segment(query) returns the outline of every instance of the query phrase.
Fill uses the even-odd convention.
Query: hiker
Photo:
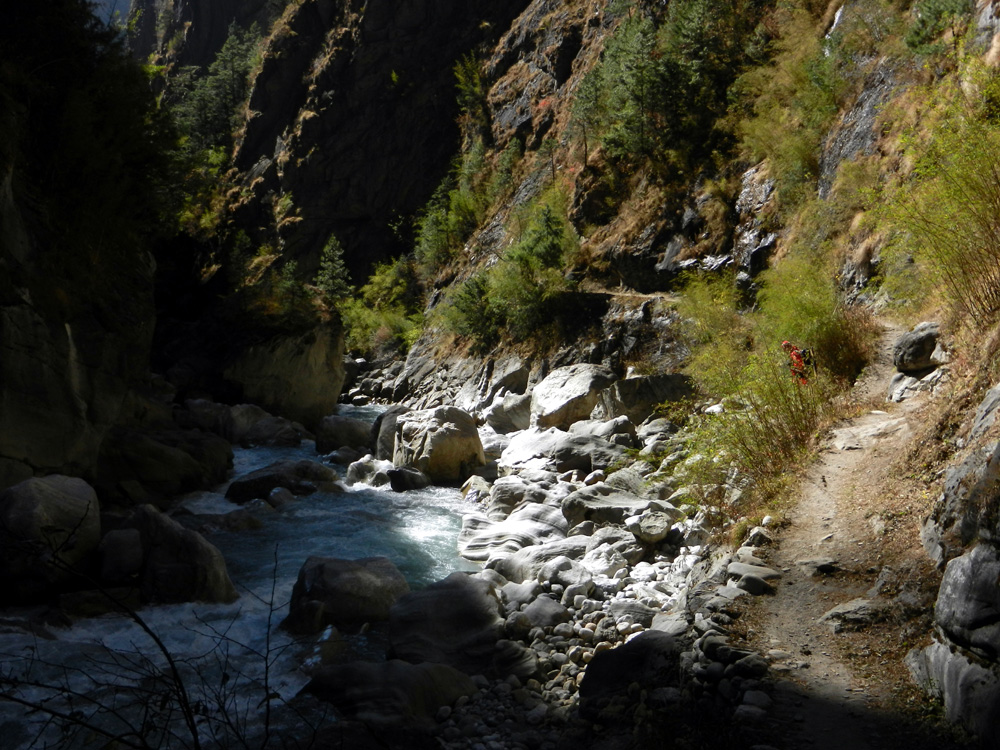
[[[782,344],[782,349],[789,355],[789,370],[797,379],[799,383],[804,385],[808,383],[808,362],[811,358],[807,350],[802,349],[785,340]]]

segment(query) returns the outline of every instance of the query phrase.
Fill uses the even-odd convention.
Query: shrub
[[[970,107],[963,96],[948,105],[949,111],[928,144],[914,144],[913,151],[920,150],[912,180],[892,191],[882,216],[897,233],[892,252],[912,257],[944,294],[953,308],[968,313],[982,328],[994,322],[1000,309],[1000,127],[990,119],[976,116],[977,111],[985,114],[989,109]]]
[[[417,340],[423,327],[423,317],[420,311],[421,297],[413,263],[402,257],[393,262],[378,264],[368,282],[360,288],[357,296],[342,299],[338,306],[345,328],[347,348],[364,355],[375,355],[404,352]]]

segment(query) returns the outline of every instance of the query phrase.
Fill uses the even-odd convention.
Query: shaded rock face
[[[93,488],[81,479],[54,475],[49,477],[28,479],[9,488],[0,495],[0,575],[4,579],[3,598],[9,602],[37,601],[52,593],[54,587],[75,578],[72,570],[85,561],[99,546],[101,529],[99,503]]]
[[[165,0],[132,0],[130,18],[135,20],[130,31],[130,46],[137,59],[145,61],[152,54],[163,51],[170,45],[178,65],[208,66],[226,41],[230,24],[235,23],[245,28],[254,22],[263,22],[279,13],[285,4],[285,0],[182,0],[176,3]],[[128,3],[118,3],[127,7]]]
[[[322,326],[303,334],[290,336],[277,336],[265,342],[247,347],[225,369],[225,378],[241,387],[244,397],[270,411],[303,423],[308,427],[314,427],[321,419],[335,410],[345,378],[343,363],[343,336],[339,329]]]
[[[355,662],[319,668],[305,690],[334,705],[347,716],[376,725],[402,725],[427,729],[436,726],[435,715],[440,707],[453,705],[460,697],[474,694],[479,689],[468,676],[450,666],[430,663],[414,664],[399,660],[390,660],[386,662]]]
[[[453,67],[456,61],[501,30],[528,4],[526,0],[473,4],[456,0],[397,3],[392,0],[349,1],[307,0],[285,15],[283,29],[272,36],[249,100],[252,114],[236,153],[236,165],[247,172],[251,195],[238,211],[239,221],[252,226],[268,220],[273,193],[293,194],[298,221],[284,222],[277,230],[282,247],[307,275],[318,268],[319,251],[330,234],[336,233],[345,246],[349,267],[362,272],[381,257],[370,248],[392,248],[396,242],[389,227],[395,216],[412,214],[425,203],[448,168],[458,141]],[[364,255],[353,250],[368,247]]]
[[[225,561],[220,551],[199,534],[182,526],[149,504],[136,509],[129,522],[129,526],[139,531],[143,553],[140,591],[145,602],[173,603],[190,601],[231,602],[237,598],[237,593],[228,575]]]
[[[412,663],[429,662],[448,664],[468,674],[495,674],[494,659],[503,627],[502,608],[497,594],[491,584],[462,573],[453,573],[445,579],[429,586],[424,590],[404,595],[391,610],[389,628],[390,658],[399,658]]]
[[[295,633],[316,633],[331,625],[343,630],[354,630],[367,623],[387,620],[392,606],[400,597],[411,590],[400,570],[387,558],[380,557],[352,560],[318,557],[310,557],[302,567],[293,588],[288,617],[283,624],[289,630]]]

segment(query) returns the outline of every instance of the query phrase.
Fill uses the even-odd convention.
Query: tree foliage
[[[231,147],[233,131],[239,126],[242,107],[249,93],[249,75],[254,67],[260,33],[256,26],[243,30],[233,22],[229,28],[227,39],[211,64],[204,70],[191,66],[183,69],[171,79],[166,98],[172,106],[180,128],[187,141],[187,148],[194,152],[220,146]]]

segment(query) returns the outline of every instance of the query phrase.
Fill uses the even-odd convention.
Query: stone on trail
[[[826,557],[797,560],[795,564],[803,569],[809,576],[814,577],[820,575],[828,575],[836,572],[840,569],[835,559]]]
[[[904,373],[920,372],[947,363],[949,357],[938,345],[940,330],[939,324],[935,322],[922,322],[909,331],[898,338],[893,347],[893,362],[898,371]]]
[[[864,598],[857,598],[836,606],[829,610],[820,618],[820,622],[827,623],[835,634],[845,629],[861,629],[882,619],[886,616],[886,603]]]

